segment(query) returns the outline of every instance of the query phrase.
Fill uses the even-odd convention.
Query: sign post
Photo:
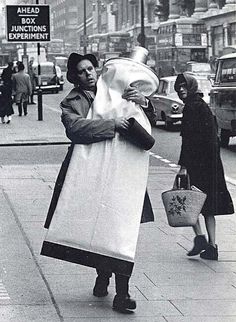
[[[36,1],[36,5],[26,5],[28,4],[20,5],[6,5],[7,37],[7,42],[37,42],[38,54],[38,84],[39,88],[38,93],[38,119],[39,121],[43,120],[42,105],[41,75],[40,62],[40,42],[50,42],[50,20],[49,5],[39,5],[37,0]]]

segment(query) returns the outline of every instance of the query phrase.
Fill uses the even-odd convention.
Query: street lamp
[[[141,31],[139,35],[138,36],[138,40],[141,46],[144,47],[145,47],[145,37],[146,39],[145,35],[144,22],[144,0],[140,0],[141,16]]]
[[[84,31],[84,56],[87,52],[87,41],[86,37],[87,39],[86,26],[86,0],[84,0],[84,29],[83,27]]]

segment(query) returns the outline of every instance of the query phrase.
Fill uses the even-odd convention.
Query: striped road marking
[[[3,300],[10,300],[9,294],[8,293],[1,279],[0,281],[0,301]]]
[[[180,166],[160,156],[155,154],[156,153],[150,152],[149,152],[151,156],[155,158],[164,163],[168,164],[168,166],[172,168],[176,168]],[[236,186],[236,180],[230,177],[226,176],[225,175],[225,180],[229,183],[235,186]]]
[[[151,156],[166,164],[169,164],[167,165],[173,168],[175,168],[179,167],[177,164],[173,163],[170,161],[166,159],[161,156],[154,154],[156,153],[150,152],[149,152]]]

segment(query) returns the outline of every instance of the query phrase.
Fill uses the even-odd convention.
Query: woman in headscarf
[[[193,248],[187,255],[192,256],[200,254],[201,258],[212,260],[218,260],[218,249],[215,240],[215,234],[216,226],[215,215],[233,214],[234,210],[233,203],[227,188],[224,176],[224,172],[220,154],[220,147],[217,132],[217,127],[214,116],[208,106],[199,94],[198,83],[196,79],[188,73],[178,74],[175,84],[175,89],[181,100],[185,103],[181,128],[182,144],[179,161],[180,169],[179,174],[183,175],[187,172],[190,178],[190,183],[198,188],[207,194],[206,200],[202,209],[202,215],[204,216],[206,228],[208,236],[208,242],[202,232],[199,220],[193,228],[196,235]]]

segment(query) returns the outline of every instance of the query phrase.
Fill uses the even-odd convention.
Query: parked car
[[[57,76],[59,81],[60,89],[61,90],[63,90],[64,82],[64,77],[62,73],[61,68],[57,65],[55,65]]]
[[[186,63],[186,71],[194,73],[196,75],[208,75],[212,74],[212,72],[211,67],[209,63],[201,62],[190,61]]]
[[[60,86],[59,81],[56,70],[55,64],[47,61],[48,62],[42,62],[40,63],[41,71],[41,84],[40,88],[44,91],[50,91],[53,93],[58,93]],[[35,72],[36,78],[36,90],[39,89],[39,85],[38,68],[38,64],[34,62],[33,67]]]
[[[212,89],[210,93],[210,105],[216,117],[217,122],[220,136],[221,147],[227,147],[229,143],[231,137],[236,136],[236,53],[232,53],[221,56],[218,61],[215,80]]]
[[[152,105],[154,106],[155,114],[155,118],[151,121],[152,125],[156,125],[156,121],[165,121],[165,128],[168,129],[174,124],[182,120],[182,113],[184,105],[182,101],[179,98],[174,88],[175,81],[177,76],[170,76],[168,77],[164,77],[160,79],[160,81],[157,93],[151,99]],[[203,95],[203,99],[209,104],[209,95],[211,88],[211,81],[203,76],[194,76],[197,80],[199,85],[199,89],[200,89]]]

